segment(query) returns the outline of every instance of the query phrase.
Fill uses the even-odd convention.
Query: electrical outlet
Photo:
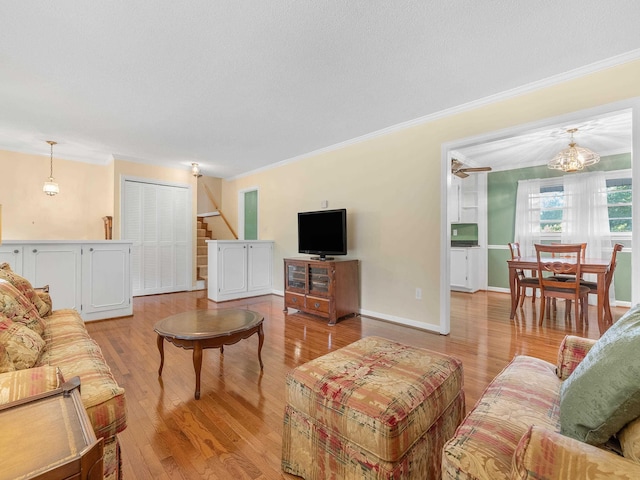
[[[328,206],[328,201],[326,200],[322,200],[321,203],[321,208],[327,208]]]
[[[420,288],[416,288],[415,293],[415,298],[419,300],[420,299],[422,299],[422,289]]]
[[[458,234],[458,233],[457,229],[453,229],[452,235],[455,236],[459,235]]]

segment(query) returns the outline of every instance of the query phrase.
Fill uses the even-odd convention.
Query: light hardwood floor
[[[118,382],[126,389],[128,426],[120,435],[123,457],[123,471],[125,479],[264,479],[297,478],[280,472],[280,459],[286,373],[300,364],[353,342],[365,336],[375,335],[452,355],[463,361],[467,411],[473,406],[491,380],[516,355],[531,355],[555,363],[558,345],[567,333],[598,339],[600,332],[594,319],[587,326],[565,321],[563,301],[553,318],[538,326],[537,313],[528,299],[513,321],[509,320],[509,295],[499,293],[453,294],[452,304],[451,335],[444,336],[365,317],[346,318],[331,328],[323,319],[303,314],[283,315],[283,298],[273,295],[217,304],[206,299],[206,290],[135,298],[133,317],[87,323],[89,333],[98,342]],[[165,343],[165,364],[161,380],[157,374],[159,359],[153,325],[159,319],[185,310],[227,308],[254,309],[264,315],[265,343],[262,352],[264,371],[260,371],[257,356],[257,335],[225,349],[223,357],[218,350],[204,350],[203,357],[201,400],[194,400],[194,375],[191,352]],[[614,308],[614,320],[628,309]],[[590,311],[590,318],[595,318],[595,311]]]

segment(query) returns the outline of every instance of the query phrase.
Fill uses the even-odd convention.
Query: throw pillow
[[[44,340],[34,332],[22,324],[14,322],[8,318],[0,316],[0,343],[4,345],[10,359],[16,370],[19,370],[32,367],[36,362],[45,344]]]
[[[44,334],[44,325],[34,305],[10,283],[0,279],[0,313],[14,321],[23,324],[41,336]]]
[[[15,371],[15,368],[9,357],[8,353],[4,345],[0,342],[0,373],[4,373],[8,372]]]
[[[613,435],[620,431],[626,424],[640,416],[640,354],[640,304],[634,307],[608,329],[602,337],[598,340],[572,374],[562,384],[560,392],[560,415],[561,433],[592,445],[602,445]]]
[[[51,310],[50,306],[45,303],[38,295],[28,280],[12,271],[8,263],[2,263],[0,266],[0,279],[4,279],[16,287],[36,308],[40,316],[46,316]]]

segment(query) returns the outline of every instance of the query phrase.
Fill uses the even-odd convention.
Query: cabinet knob
[[[33,253],[37,253],[37,249],[33,249],[32,251]]]
[[[19,250],[17,249],[13,251],[14,254],[18,254],[19,252]]]
[[[317,302],[314,304],[315,308],[319,308],[320,307],[320,303]]]
[[[293,297],[295,298],[292,298],[292,302],[295,303],[297,302],[297,298]]]
[[[94,250],[92,247],[88,250],[91,252],[95,251]]]

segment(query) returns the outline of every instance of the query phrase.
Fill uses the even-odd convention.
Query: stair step
[[[206,276],[208,273],[208,266],[206,265],[198,265],[198,276],[201,277]]]
[[[204,246],[197,245],[197,254],[200,255],[207,255],[208,253],[208,248],[206,245]]]
[[[198,228],[197,231],[197,236],[200,237],[206,237],[207,233],[206,229],[200,228]]]
[[[203,265],[207,265],[208,261],[208,255],[197,255],[197,264],[198,266]]]
[[[208,239],[205,237],[198,237],[197,240],[197,246],[200,247],[207,246],[206,240]]]

